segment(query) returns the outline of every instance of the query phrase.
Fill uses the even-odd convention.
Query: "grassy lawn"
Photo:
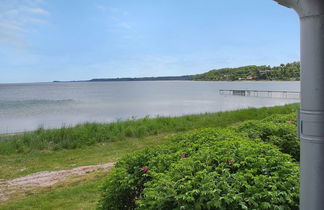
[[[2,205],[0,204],[0,209],[7,210],[26,209],[24,210],[33,209],[60,209],[64,210],[69,209],[95,209],[97,203],[100,196],[100,187],[105,175],[101,173],[94,176],[85,180],[80,180],[77,182],[66,184],[68,183],[61,184],[53,188],[49,188],[38,192],[31,192],[30,195],[22,199],[15,199],[15,201],[7,202]]]
[[[166,120],[149,119],[129,122],[123,122],[128,125],[134,123],[135,134],[137,132],[135,128],[142,130],[152,128],[155,132],[144,132],[142,137],[124,137],[119,140],[110,140],[98,142],[94,141],[91,145],[82,144],[73,149],[69,149],[62,147],[58,149],[52,149],[55,147],[46,147],[47,149],[41,147],[33,148],[31,146],[38,145],[37,141],[32,144],[28,143],[28,139],[32,136],[38,139],[51,137],[53,130],[43,130],[40,132],[30,132],[27,134],[20,134],[14,137],[2,137],[4,141],[0,142],[0,147],[5,146],[12,149],[6,152],[3,148],[0,154],[0,181],[11,179],[42,171],[50,171],[74,168],[80,166],[101,164],[110,162],[114,162],[123,155],[136,150],[154,145],[161,144],[168,142],[167,137],[175,133],[192,130],[192,129],[208,127],[226,127],[246,120],[255,119],[262,119],[272,114],[284,114],[294,112],[298,107],[297,103],[290,105],[267,108],[241,110],[229,112],[194,115],[186,116],[175,118],[166,118]],[[98,187],[107,173],[97,172],[82,179],[58,184],[49,188],[36,190],[8,201],[0,203],[0,209],[94,209],[100,195]],[[79,127],[74,128],[70,128],[69,132],[75,133],[82,132]],[[20,151],[14,150],[15,145],[21,145],[25,148],[30,148]],[[95,135],[95,132],[90,132],[87,129],[87,135]],[[51,144],[51,141],[43,141],[43,145]],[[58,146],[63,144],[58,140]],[[95,126],[108,126],[99,124]],[[178,122],[180,126],[174,126]],[[61,132],[60,129],[53,132]],[[78,140],[78,144],[83,143]],[[67,134],[65,138],[70,137]],[[8,142],[12,140],[16,142]]]
[[[276,113],[290,113],[298,107],[297,103],[292,105],[280,106],[275,107],[255,109],[255,108],[233,111],[214,113],[210,113],[195,115],[190,115],[179,117],[169,117],[147,118],[136,120],[123,121],[106,124],[90,123],[81,124],[74,127],[64,127],[60,129],[56,129],[46,130],[41,128],[32,132],[21,133],[14,135],[0,136],[0,155],[10,155],[16,153],[29,153],[37,151],[57,151],[67,149],[75,149],[100,143],[115,142],[135,138],[141,138],[163,134],[187,131],[198,128],[215,127],[225,127],[231,124],[250,119],[261,119],[269,115]]]
[[[96,144],[97,145],[87,146],[72,150],[46,151],[39,151],[23,154],[0,155],[0,179],[6,180],[15,178],[37,172],[42,171],[50,171],[74,168],[80,166],[113,162],[122,155],[151,145],[155,145],[164,142],[165,136],[164,134],[159,136],[149,137],[141,139],[130,139],[116,142]]]
[[[98,144],[73,150],[50,151],[42,152],[35,152],[24,154],[15,154],[4,156],[0,156],[0,169],[1,179],[10,179],[22,176],[41,171],[48,171],[74,168],[80,166],[113,162],[119,157],[125,154],[142,148],[167,142],[165,134],[159,136],[149,137],[141,139],[130,139],[122,141],[109,143]],[[9,201],[0,202],[0,209],[88,209],[94,209],[99,198],[99,188],[102,180],[106,177],[107,173],[99,171],[80,178],[80,177],[59,183],[51,187],[36,189],[26,192],[18,192],[12,196]]]

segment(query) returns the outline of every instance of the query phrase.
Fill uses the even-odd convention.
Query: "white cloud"
[[[117,14],[121,16],[127,16],[130,14],[126,11],[122,10],[118,8],[113,8],[111,7],[106,9],[112,13]]]
[[[132,27],[129,23],[125,22],[120,22],[119,21],[118,26],[125,29],[131,29]]]
[[[98,5],[96,6],[97,10],[98,10],[102,12],[106,12],[108,10],[107,7],[106,7],[102,5]]]
[[[18,22],[14,21],[7,21],[9,22],[2,21],[4,22],[0,22],[0,30],[3,29],[7,31],[25,32],[25,30],[20,26],[19,26],[20,24]]]
[[[30,8],[26,7],[22,9],[26,10],[24,11],[34,14],[39,15],[43,15],[47,16],[51,14],[47,11],[41,8]]]
[[[96,9],[103,13],[103,14],[108,15],[109,19],[113,21],[113,26],[122,29],[130,30],[132,27],[131,23],[125,20],[129,14],[127,11],[122,10],[118,8],[112,7],[107,7],[103,5],[96,5]],[[109,24],[110,29],[111,29],[111,25]]]
[[[28,3],[30,5],[35,6],[33,5],[38,5],[44,3],[44,1],[42,0],[25,0],[27,4]]]
[[[114,26],[115,30],[117,28],[118,29],[122,29],[128,31],[133,28],[132,24],[123,18],[121,18],[116,16],[112,16],[109,18],[113,21],[113,25],[110,25],[109,23],[109,29],[112,30],[110,29],[114,30],[111,26]]]
[[[46,10],[40,7],[44,0],[2,0],[0,3],[0,45],[5,44],[17,48],[25,48],[30,46],[26,40],[26,33],[31,31],[35,31],[35,27],[37,27],[37,25],[47,23],[46,18],[51,14]]]

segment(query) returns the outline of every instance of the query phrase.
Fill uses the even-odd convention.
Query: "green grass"
[[[68,169],[86,165],[100,164],[117,161],[116,159],[127,153],[146,147],[163,143],[165,139],[164,136],[156,136],[154,137],[149,137],[141,139],[129,139],[124,141],[105,143],[97,144],[72,150],[48,151],[35,151],[30,153],[22,154],[0,155],[0,179],[4,179],[4,180],[16,178],[40,171],[47,171]]]
[[[246,120],[261,119],[273,114],[284,114],[294,112],[299,106],[297,103],[292,105],[280,106],[268,108],[239,110],[237,111],[186,116],[173,118],[164,118],[135,120],[110,124],[89,124],[81,125],[71,128],[65,128],[53,130],[40,130],[12,136],[0,136],[0,149],[0,179],[6,180],[22,176],[41,171],[48,171],[74,168],[80,166],[105,163],[115,161],[125,154],[147,147],[159,144],[163,144],[169,141],[168,136],[176,133],[200,128],[211,127],[226,127]],[[101,182],[103,176],[99,176],[93,179],[87,179],[77,183],[69,183],[49,189],[31,193],[26,197],[18,197],[0,205],[0,209],[94,209],[99,198],[98,186]],[[145,131],[139,136],[126,135],[126,128]],[[75,142],[77,147],[63,147],[65,141]],[[96,136],[106,135],[104,140],[97,141]],[[86,142],[85,138],[96,139],[91,144]],[[119,138],[111,136],[117,133],[118,129],[120,131]],[[80,141],[78,136],[82,137]]]
[[[95,209],[100,195],[100,186],[104,178],[102,175],[95,179],[89,180],[85,182],[84,181],[77,183],[75,183],[71,186],[66,187],[62,188],[53,189],[50,191],[44,191],[33,194],[23,199],[18,200],[7,203],[4,205],[0,205],[0,209],[5,210],[14,210],[19,209],[23,210],[36,209],[44,209],[48,210],[55,209],[60,209],[64,210],[69,209]]]
[[[88,123],[83,124],[72,127],[65,127],[58,129],[47,130],[40,128],[33,132],[28,132],[11,136],[0,136],[0,155],[6,155],[16,153],[29,153],[35,151],[62,150],[63,149],[74,149],[105,142],[116,142],[131,138],[141,138],[155,135],[178,132],[187,131],[198,128],[215,127],[225,127],[233,123],[251,119],[261,119],[269,115],[276,113],[282,114],[291,112],[297,109],[298,105],[295,104],[291,105],[257,109],[253,108],[229,112],[211,113],[196,115],[190,115],[179,117],[169,117],[147,118],[136,120],[120,121],[108,124]]]
[[[102,191],[103,197],[100,202],[100,209],[240,209],[298,209],[299,199],[299,144],[296,134],[295,114],[276,114],[261,120],[247,121],[237,125],[226,128],[206,128],[178,134],[172,137],[171,143],[160,146],[147,148],[127,155],[118,160],[116,167],[109,175]]]

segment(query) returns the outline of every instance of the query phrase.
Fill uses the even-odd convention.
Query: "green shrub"
[[[293,112],[289,114],[275,114],[265,118],[260,121],[265,122],[282,123],[288,123],[292,124],[297,125],[297,119],[296,112]]]
[[[108,177],[103,188],[103,197],[99,204],[99,209],[132,209],[136,208],[149,209],[192,209],[225,209],[243,209],[247,207],[254,207],[260,209],[264,209],[272,203],[279,208],[295,208],[298,203],[298,167],[292,162],[290,157],[279,152],[276,147],[259,142],[255,142],[241,137],[236,133],[226,129],[204,129],[176,135],[172,139],[172,143],[162,146],[150,148],[127,155],[116,164],[116,168]]]
[[[296,160],[299,161],[300,157],[300,142],[296,135],[297,131],[296,125],[294,120],[293,115],[287,115],[281,116],[275,115],[277,116],[267,118],[263,120],[259,121],[248,121],[244,122],[235,128],[236,131],[245,133],[249,138],[256,140],[260,139],[265,142],[273,144],[279,147],[282,152],[289,154]]]
[[[210,143],[221,140],[242,140],[242,137],[235,132],[231,131],[230,129],[212,128],[206,128],[204,129],[198,129],[188,132],[177,134],[172,136],[171,139],[174,142],[182,142],[186,144],[189,142],[192,144],[193,143],[203,144]]]
[[[138,209],[298,209],[299,185],[298,181],[299,173],[297,165],[293,164],[289,156],[281,153],[275,148],[270,145],[248,141],[222,141],[216,143],[211,147],[205,148],[189,157],[171,164],[169,171],[158,173],[154,171],[150,173],[151,181],[147,182],[142,197],[136,201]]]
[[[143,172],[143,168],[148,165],[150,158],[158,154],[158,148],[151,148],[149,149],[145,149],[141,151],[134,152],[131,154],[127,155],[117,162],[115,168],[109,175],[103,187],[103,193],[102,191],[103,198],[100,202],[100,209],[134,209],[135,205],[135,200],[139,198],[141,195],[144,187],[144,183],[148,181],[149,177],[145,176]]]
[[[135,200],[141,197],[145,183],[150,180],[149,176],[143,176],[143,168],[148,168],[148,171],[162,172],[168,170],[171,163],[181,160],[181,155],[185,154],[189,156],[198,150],[199,150],[202,145],[208,146],[218,140],[242,139],[232,132],[225,129],[217,129],[209,128],[194,131],[183,134],[174,135],[172,138],[172,144],[168,144],[163,146],[158,146],[149,148],[126,155],[116,163],[116,170],[108,178],[106,183],[103,188],[103,192],[104,199],[101,200],[100,205],[102,209],[132,209],[135,205]],[[124,176],[126,180],[116,180],[116,179],[120,173],[127,173],[127,176]],[[123,189],[125,188],[125,184],[119,184],[119,182],[123,182],[131,183],[125,191]],[[117,191],[119,193],[111,193]]]

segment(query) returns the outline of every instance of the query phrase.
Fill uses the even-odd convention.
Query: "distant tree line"
[[[236,68],[229,68],[215,69],[205,73],[193,75],[175,76],[149,77],[127,78],[101,78],[89,80],[79,81],[69,81],[72,82],[95,82],[118,81],[156,81],[179,80],[187,80],[210,81],[226,81],[249,80],[271,80],[294,81],[300,81],[300,62],[292,62],[294,63],[283,64],[273,67],[264,65],[260,66],[253,65],[240,67]],[[63,82],[61,81],[52,81],[55,82]]]
[[[147,77],[129,78],[103,78],[88,80],[91,82],[97,82],[114,81],[157,81],[174,80],[189,80],[191,76],[167,76],[163,77],[164,76],[160,77]]]
[[[212,81],[225,81],[248,80],[285,80],[296,81],[300,80],[300,62],[292,62],[294,63],[283,64],[273,67],[264,65],[260,66],[253,65],[235,68],[225,68],[217,70],[216,69],[202,74],[192,75],[189,80]]]

